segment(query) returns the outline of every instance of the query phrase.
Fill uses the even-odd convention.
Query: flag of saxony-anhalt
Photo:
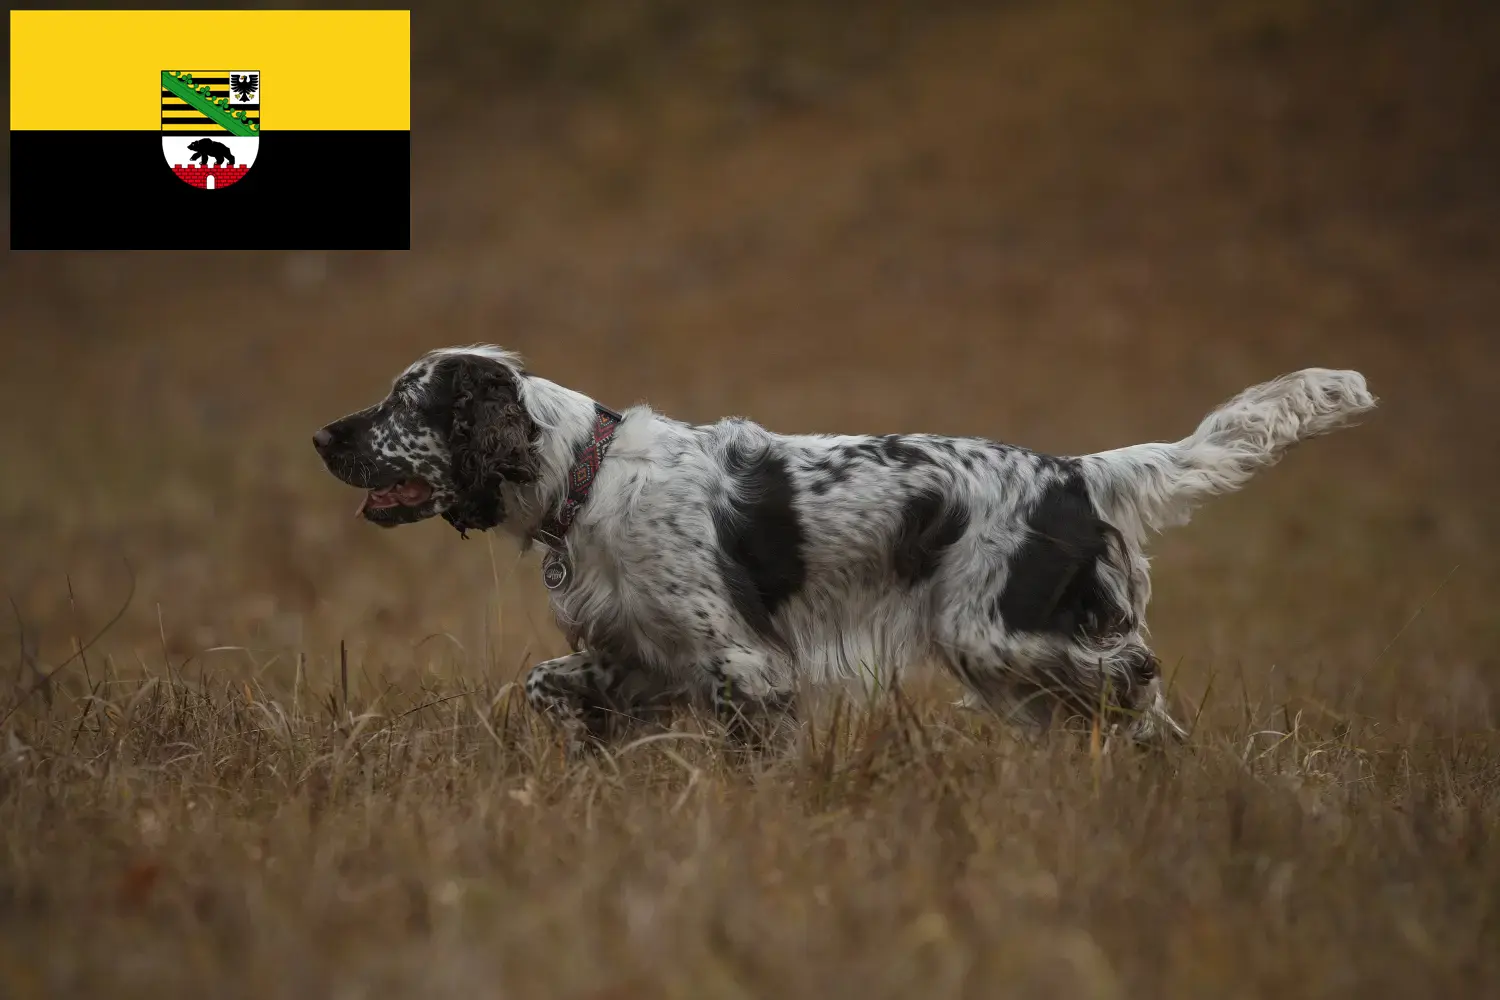
[[[11,11],[11,249],[408,249],[410,245],[410,146],[409,11],[234,10],[208,11]]]

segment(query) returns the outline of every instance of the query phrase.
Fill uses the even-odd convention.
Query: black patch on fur
[[[838,485],[844,482],[850,477],[852,469],[849,461],[840,457],[822,456],[806,465],[808,472],[807,487],[810,492],[819,496],[825,495]]]
[[[913,493],[902,506],[899,524],[893,546],[893,564],[896,575],[902,583],[912,586],[927,580],[936,572],[940,558],[947,549],[959,540],[969,524],[969,512],[966,506],[956,501],[949,502],[940,491],[927,488]]]
[[[517,376],[502,364],[480,356],[458,355],[439,362],[446,374],[430,404],[441,414],[452,460],[450,475],[458,495],[442,516],[459,531],[490,529],[505,521],[506,513],[500,490],[505,482],[534,483],[539,467],[532,447],[540,434],[520,401]]]
[[[926,439],[930,446],[950,456],[956,457],[959,452],[958,446],[952,438],[944,437],[930,437]]]
[[[1081,475],[1072,472],[1046,490],[1028,516],[1029,536],[1012,560],[1008,580],[994,605],[1008,630],[1075,636],[1097,636],[1119,627],[1125,612],[1114,605],[1098,581],[1097,563],[1106,556],[1114,529],[1096,515]]]
[[[1011,459],[1017,456],[1027,456],[1037,461],[1040,466],[1047,467],[1068,466],[1071,460],[1036,452],[1023,446],[994,441],[984,441],[984,451],[997,460],[1003,461]]]
[[[712,513],[719,547],[717,563],[733,606],[754,631],[762,636],[783,642],[771,619],[776,610],[799,591],[806,579],[807,568],[802,553],[805,537],[793,505],[795,491],[785,460],[766,447],[755,451],[731,450],[726,461],[726,470],[734,481],[736,497],[732,503],[715,507]]]
[[[893,434],[882,437],[882,450],[885,457],[895,466],[909,468],[933,464],[934,460],[926,451],[912,444],[902,436]]]

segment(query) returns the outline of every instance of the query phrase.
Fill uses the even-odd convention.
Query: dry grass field
[[[1475,997],[1500,995],[1500,448],[1494,391],[1500,372],[1500,19],[1492,5],[1433,2],[1076,2],[816,4],[570,3],[448,6],[417,18],[412,254],[11,255],[0,286],[0,839],[0,997],[247,998],[758,998]],[[1155,548],[1152,631],[1194,738],[1182,751],[1150,756],[1070,735],[1033,743],[948,704],[955,692],[941,676],[875,698],[825,696],[785,756],[737,761],[684,718],[669,737],[574,761],[512,694],[519,671],[565,646],[548,618],[536,563],[502,537],[459,538],[442,522],[383,533],[350,517],[356,497],[322,471],[309,440],[318,425],[370,401],[422,349],[480,340],[520,349],[537,371],[619,407],[641,399],[688,420],[743,413],[779,430],[965,432],[1069,454],[1182,435],[1218,400],[1253,382],[1308,364],[1362,369],[1383,406],[1364,426],[1305,446],[1238,495],[1214,502]]]

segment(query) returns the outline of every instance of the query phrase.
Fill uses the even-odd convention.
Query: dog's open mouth
[[[432,487],[422,479],[406,479],[386,487],[367,491],[355,513],[357,517],[366,515],[371,511],[402,507],[417,507],[427,502],[432,496]]]

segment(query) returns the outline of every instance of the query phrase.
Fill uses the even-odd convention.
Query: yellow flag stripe
[[[408,11],[237,10],[34,11],[11,11],[11,130],[160,130],[163,105],[160,72],[212,66],[260,71],[262,109],[266,130],[410,130],[410,17]],[[227,96],[227,86],[212,85],[215,96]]]

